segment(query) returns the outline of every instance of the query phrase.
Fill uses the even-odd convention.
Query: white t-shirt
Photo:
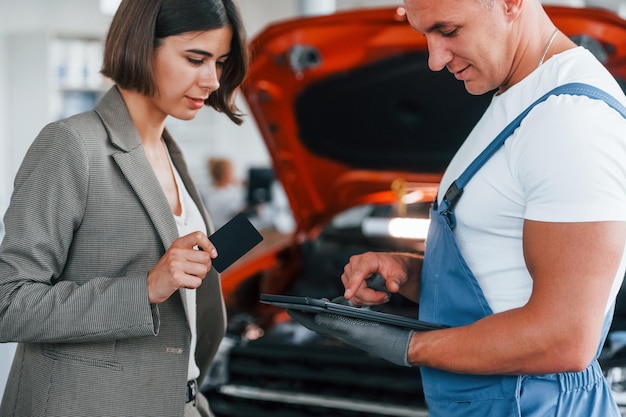
[[[499,312],[522,306],[528,301],[532,288],[532,280],[526,268],[522,247],[522,228],[524,219],[557,222],[626,221],[626,120],[602,101],[582,96],[561,95],[552,97],[535,107],[518,128],[469,182],[455,209],[457,224],[454,234],[463,256],[476,277],[493,311]],[[452,160],[442,180],[439,200],[450,185],[505,126],[535,100],[556,86],[569,82],[583,82],[599,87],[626,104],[622,90],[605,68],[584,48],[578,47],[554,56],[523,80],[502,94],[494,96],[491,104]],[[608,309],[619,289],[626,269],[626,251],[616,275]],[[591,242],[576,242],[585,246]]]

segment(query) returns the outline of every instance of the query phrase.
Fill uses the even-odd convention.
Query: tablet
[[[327,300],[307,297],[267,294],[261,294],[260,298],[260,302],[290,309],[313,313],[330,313],[358,319],[373,321],[413,330],[424,331],[448,328],[449,326],[422,321],[403,316],[396,315],[372,310],[365,308],[350,306],[334,303]]]

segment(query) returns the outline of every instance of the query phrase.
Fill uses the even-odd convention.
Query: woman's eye
[[[198,59],[188,58],[188,60],[191,64],[195,65],[199,65],[203,64],[203,60],[202,59]]]

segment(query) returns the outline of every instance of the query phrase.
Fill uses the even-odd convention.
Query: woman
[[[0,410],[0,416],[211,416],[206,399],[197,393],[196,381],[201,381],[224,333],[225,319],[219,278],[210,261],[218,255],[207,236],[213,229],[188,172],[180,151],[164,126],[168,116],[191,121],[205,104],[225,114],[237,124],[242,123],[233,97],[247,70],[246,41],[239,12],[232,0],[123,0],[113,20],[106,40],[102,73],[116,83],[93,110],[47,125],[32,144],[16,177],[12,199],[5,216],[6,235],[0,247],[0,341],[19,342]]]

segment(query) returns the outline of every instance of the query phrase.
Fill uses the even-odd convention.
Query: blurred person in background
[[[207,165],[211,182],[210,186],[207,191],[203,194],[203,199],[207,207],[215,228],[219,228],[237,214],[244,211],[246,207],[246,190],[243,183],[237,178],[233,162],[227,158],[208,158]]]

